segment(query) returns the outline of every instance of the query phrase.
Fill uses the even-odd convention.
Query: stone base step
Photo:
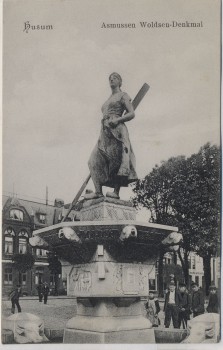
[[[155,339],[156,343],[180,343],[186,338],[187,334],[187,330],[183,329],[182,330],[178,329],[168,329],[162,328],[164,329],[156,329],[154,330],[155,334]]]

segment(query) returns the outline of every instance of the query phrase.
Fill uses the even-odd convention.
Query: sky
[[[150,172],[155,165],[174,156],[182,155],[189,156],[207,142],[220,145],[220,2],[216,0],[115,0],[8,0],[4,3],[3,20],[3,194],[16,193],[19,198],[45,200],[47,185],[49,200],[53,202],[55,198],[61,198],[67,203],[71,202],[89,173],[87,162],[99,135],[102,115],[101,106],[111,94],[108,82],[109,73],[117,71],[123,78],[122,90],[126,92],[133,98],[145,81],[151,88],[138,107],[135,119],[127,123],[133,149],[136,157],[138,178],[142,178]],[[173,22],[202,22],[203,28],[141,28],[140,22]],[[30,30],[27,34],[23,28],[26,21],[33,25],[53,25],[53,30]],[[101,28],[103,23],[135,23],[137,28]],[[131,195],[131,189],[122,188],[120,193],[122,199],[128,199]],[[87,188],[94,189],[91,179]]]

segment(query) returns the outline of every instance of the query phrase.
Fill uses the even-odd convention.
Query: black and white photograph
[[[71,349],[133,349],[219,349],[221,345],[221,105],[221,0],[2,0],[2,235],[1,336],[2,345],[16,350],[19,344],[32,349],[37,344],[45,349],[61,346]]]

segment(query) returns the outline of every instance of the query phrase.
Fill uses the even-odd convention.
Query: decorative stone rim
[[[48,232],[52,230],[59,229],[65,227],[72,227],[72,228],[84,226],[87,228],[88,227],[95,226],[108,226],[110,225],[114,227],[115,226],[119,226],[120,228],[129,225],[131,225],[139,227],[143,227],[144,229],[148,228],[162,230],[166,231],[167,234],[171,232],[168,231],[173,231],[178,232],[178,228],[177,227],[158,224],[148,223],[131,220],[116,221],[112,220],[108,220],[104,221],[76,221],[63,222],[37,230],[33,231],[33,236],[35,236],[45,232]]]

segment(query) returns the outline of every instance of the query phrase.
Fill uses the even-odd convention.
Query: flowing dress
[[[127,93],[123,92],[119,92],[114,94],[103,104],[102,109],[103,116],[100,135],[97,144],[93,150],[88,163],[92,179],[94,183],[97,183],[103,186],[114,187],[117,185],[127,187],[129,183],[133,182],[137,180],[137,176],[135,168],[135,158],[129,138],[128,130],[125,123],[120,123],[115,128],[109,127],[109,122],[121,117],[126,109],[126,102],[131,100]]]

